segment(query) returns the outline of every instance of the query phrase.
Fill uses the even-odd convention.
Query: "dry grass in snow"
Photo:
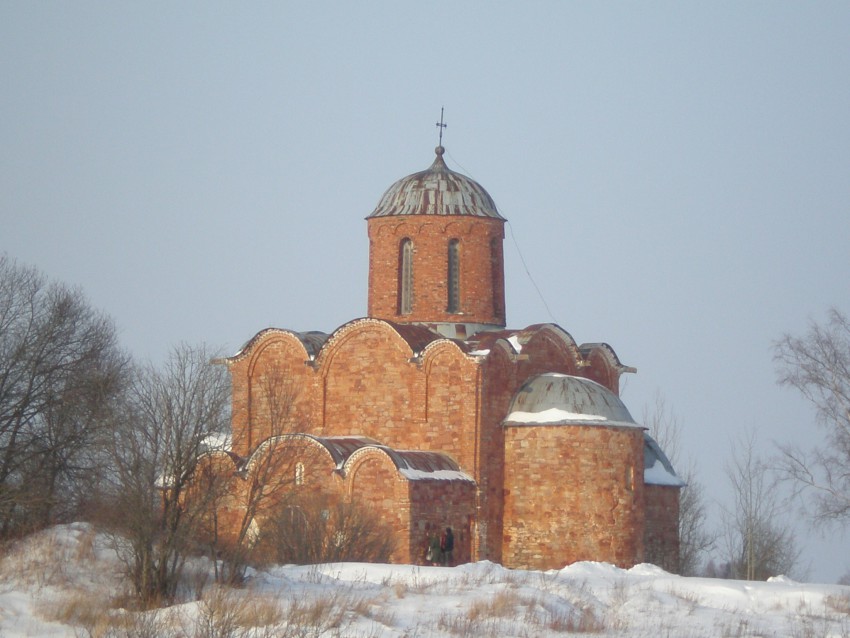
[[[119,562],[107,538],[85,523],[56,527],[5,547],[0,558],[0,638],[47,636],[83,638],[276,638],[315,637],[410,638],[499,636],[525,638],[553,636],[750,637],[831,638],[850,637],[850,587],[804,584],[781,578],[765,583],[675,577],[647,564],[624,571],[604,563],[580,563],[551,573],[508,570],[487,561],[451,568],[358,564],[331,564],[312,566],[280,566],[252,573],[244,588],[221,588],[212,584],[210,564],[202,559],[189,563],[180,600],[168,607],[146,612],[135,611]]]

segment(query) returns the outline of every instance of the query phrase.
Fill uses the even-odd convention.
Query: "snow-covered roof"
[[[508,416],[504,420],[504,425],[599,425],[640,428],[620,399],[607,388],[589,379],[556,373],[545,373],[530,379],[518,390],[512,401]]]
[[[683,487],[687,484],[677,476],[671,463],[658,444],[646,431],[644,434],[644,484],[675,487]]]
[[[473,478],[462,471],[455,461],[445,454],[438,452],[417,451],[409,450],[391,450],[390,455],[402,475],[409,480],[444,480],[474,482]]]
[[[327,450],[337,470],[343,470],[351,457],[362,450],[375,449],[387,455],[402,476],[409,480],[446,480],[474,482],[473,478],[461,470],[458,464],[449,456],[441,452],[414,450],[399,450],[383,445],[371,438],[357,435],[339,436],[318,436],[310,434],[294,433],[280,436],[279,439],[302,438],[312,440]],[[251,459],[263,449],[261,444],[246,462],[246,466],[251,464]]]

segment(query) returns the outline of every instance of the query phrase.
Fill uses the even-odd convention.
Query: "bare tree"
[[[838,523],[845,526],[850,520],[850,318],[833,308],[829,312],[826,324],[812,322],[807,333],[801,337],[786,335],[775,344],[774,357],[777,366],[779,383],[795,388],[814,405],[818,422],[825,433],[824,443],[807,451],[795,445],[781,447],[783,459],[782,467],[785,477],[791,479],[799,491],[805,490],[813,494],[813,519],[818,524]]]
[[[729,577],[750,580],[764,580],[769,577],[782,574],[793,575],[799,561],[800,553],[790,524],[784,521],[785,511],[778,497],[768,467],[756,454],[757,435],[751,431],[732,444],[732,451],[725,470],[733,491],[734,504],[732,508],[724,510],[724,535],[727,566]]]
[[[93,460],[98,440],[105,432],[113,399],[120,393],[125,382],[128,358],[119,351],[115,329],[108,317],[92,309],[81,292],[57,283],[50,283],[34,268],[20,266],[5,255],[0,255],[0,535],[6,536],[48,523],[75,510],[85,498],[86,488],[98,482],[93,479],[100,465]]]
[[[656,392],[654,404],[651,408],[644,408],[643,423],[650,429],[650,433],[665,453],[680,477],[687,484],[680,490],[678,531],[679,535],[679,552],[677,573],[688,576],[697,575],[705,553],[715,547],[716,535],[707,530],[707,508],[704,487],[698,479],[696,466],[692,458],[684,465],[681,456],[681,424],[676,415],[667,407],[666,400],[660,392]]]
[[[289,436],[298,431],[294,408],[299,390],[285,368],[272,365],[261,371],[255,383],[256,410],[255,421],[264,423],[269,435],[258,447],[244,465],[228,473],[221,465],[207,468],[193,492],[201,496],[205,507],[202,537],[215,559],[217,581],[235,584],[242,580],[259,536],[259,527],[262,521],[271,518],[273,510],[279,510],[291,495],[299,480],[299,464],[302,470],[316,452],[315,448]]]
[[[140,601],[145,607],[174,597],[185,558],[190,549],[203,513],[203,504],[185,498],[207,438],[228,426],[229,384],[224,370],[210,363],[211,357],[207,349],[182,345],[174,348],[163,368],[148,366],[137,371],[120,422],[114,430],[110,451],[114,473],[112,477],[113,527],[120,535],[118,545]]]
[[[363,505],[356,502],[342,502],[319,498],[294,498],[270,520],[269,534],[261,540],[277,562],[284,563],[311,564],[326,562],[354,561],[359,562],[389,562],[395,547],[391,530]]]

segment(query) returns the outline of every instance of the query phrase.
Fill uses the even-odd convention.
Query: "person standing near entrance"
[[[440,540],[441,557],[443,566],[451,566],[453,561],[453,547],[454,541],[452,529],[447,526]]]
[[[436,566],[442,563],[441,539],[437,534],[435,529],[435,533],[431,536],[427,559],[431,565]]]

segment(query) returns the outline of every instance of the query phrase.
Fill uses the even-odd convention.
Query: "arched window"
[[[501,245],[501,241],[497,238],[492,238],[490,244],[491,274],[491,285],[493,300],[493,315],[498,318],[502,316],[504,311],[502,293],[503,286],[502,281],[503,274],[502,263],[502,258],[500,249]]]
[[[448,246],[447,281],[448,283],[447,304],[447,312],[452,313],[456,313],[460,312],[460,248],[458,239],[450,239]]]
[[[401,241],[399,253],[398,284],[398,291],[397,314],[408,314],[412,312],[413,300],[413,243],[408,237]]]

